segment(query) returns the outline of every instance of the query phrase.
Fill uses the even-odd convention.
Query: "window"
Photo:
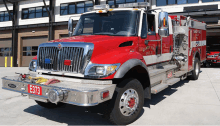
[[[220,0],[202,0],[202,2],[211,2],[216,1],[220,1]]]
[[[0,48],[0,57],[8,56],[12,56],[11,49],[12,51],[11,47],[2,47],[4,48]]]
[[[0,22],[7,21],[11,21],[12,20],[8,12],[6,11],[2,12],[0,12]],[[13,12],[11,10],[10,12],[11,16],[13,16]]]
[[[151,14],[147,14],[148,30],[148,34],[151,35],[155,35],[155,15]]]
[[[45,7],[34,7],[32,8],[28,8],[22,9],[22,19],[26,19],[37,18],[44,17],[48,17],[48,15],[47,11]],[[46,8],[49,10],[49,7]]]
[[[23,56],[36,56],[37,54],[38,46],[27,46],[23,47]]]
[[[145,13],[144,12],[142,23],[141,37],[142,38],[146,38],[147,36],[147,22],[146,18],[147,18]]]
[[[84,11],[85,8],[84,3],[77,3],[77,14],[78,14],[84,13],[85,9]]]
[[[167,5],[167,1],[165,0],[157,0],[156,3],[157,6],[163,6]]]
[[[131,3],[140,2],[144,2],[147,0],[114,0],[116,1],[112,0],[108,0],[108,3],[111,8],[113,5],[115,6],[119,4]],[[116,2],[116,3],[115,4],[115,2]]]
[[[159,6],[163,6],[177,4],[186,4],[193,3],[197,3],[200,1],[198,0],[156,0],[156,5]],[[220,1],[220,0],[217,0],[219,1]]]
[[[80,14],[86,12],[88,12],[88,8],[93,7],[93,1],[86,1],[86,2],[70,3],[66,4],[68,3],[62,4],[60,6],[60,15],[76,14]]]

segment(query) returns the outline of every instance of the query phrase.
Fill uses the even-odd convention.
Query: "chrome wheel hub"
[[[119,108],[121,112],[124,116],[129,116],[133,114],[137,109],[138,103],[139,105],[139,100],[138,93],[133,89],[129,89],[125,91],[122,95],[120,99],[119,106]]]
[[[196,63],[196,66],[195,71],[196,75],[200,74],[199,73],[199,63]]]

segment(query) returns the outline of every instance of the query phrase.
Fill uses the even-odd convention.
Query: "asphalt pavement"
[[[145,100],[144,108],[141,115],[138,120],[130,125],[220,125],[220,68],[215,68],[202,68],[200,74],[199,79],[195,81],[184,80],[155,95],[152,95],[152,100]],[[47,109],[39,106],[32,100],[27,97],[22,97],[21,94],[5,90],[0,88],[0,125],[110,125],[109,121],[101,116],[100,114],[96,113],[87,112],[85,108],[71,105],[65,105],[59,108],[53,109]],[[24,67],[8,68],[0,67],[0,77],[14,75],[15,72],[23,73],[28,71],[28,67]],[[0,81],[0,87],[2,87],[2,81]]]

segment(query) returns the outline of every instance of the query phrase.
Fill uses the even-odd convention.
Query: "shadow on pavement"
[[[153,94],[151,95],[151,99],[149,100],[150,99],[145,99],[144,107],[146,107],[150,108],[150,105],[155,105],[157,104],[166,98],[165,95],[169,97],[171,95],[177,91],[177,88],[183,86],[184,84],[189,82],[189,80],[183,80],[179,82],[171,86],[170,86],[166,89],[162,91],[157,94]]]
[[[66,104],[63,106],[58,108],[52,109],[47,109],[42,107],[38,105],[31,106],[24,110],[24,112],[30,113],[41,117],[46,118],[49,120],[56,121],[54,122],[64,123],[70,125],[111,125],[111,123],[106,119],[101,116],[101,115],[93,113],[87,112],[85,107],[82,107]],[[41,123],[40,121],[38,124]]]
[[[67,104],[59,108],[51,109],[47,109],[42,107],[38,105],[34,105],[29,107],[24,110],[24,112],[30,113],[56,122],[63,123],[70,125],[111,125],[111,123],[105,118],[101,115],[97,113],[87,112],[87,110],[85,107],[81,107]],[[155,95],[152,95],[152,96],[151,100],[145,99],[144,107],[146,107],[150,108],[150,105],[155,105],[157,104],[166,98],[165,95],[167,96],[171,95],[177,91],[176,87],[177,88],[183,86],[184,84],[189,82],[189,80],[183,80],[185,81],[181,81],[174,85],[169,87],[163,91]],[[142,109],[141,114],[139,117],[140,118],[144,113],[144,109]]]

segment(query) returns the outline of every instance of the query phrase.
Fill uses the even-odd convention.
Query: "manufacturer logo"
[[[11,88],[16,88],[16,85],[14,84],[9,84],[7,85]]]
[[[58,44],[58,49],[60,50],[62,47],[61,43]]]

